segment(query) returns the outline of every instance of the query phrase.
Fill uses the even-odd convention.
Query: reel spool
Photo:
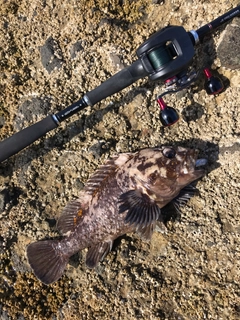
[[[187,69],[191,63],[195,53],[193,43],[189,34],[183,27],[179,26],[169,26],[159,31],[154,34],[137,49],[137,55],[141,61],[144,68],[147,73],[150,80],[159,80],[164,81],[175,76],[180,72]]]

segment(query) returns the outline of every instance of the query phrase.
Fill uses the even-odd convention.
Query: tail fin
[[[45,284],[50,284],[56,281],[61,277],[68,262],[68,256],[62,254],[59,244],[60,240],[44,240],[46,241],[41,241],[30,244],[27,248],[27,255],[29,263],[33,271],[37,278]]]

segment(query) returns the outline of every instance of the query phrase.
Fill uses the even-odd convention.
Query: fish
[[[57,239],[42,240],[31,243],[27,246],[27,256],[28,262],[36,277],[43,283],[48,285],[58,280],[63,274],[70,257],[79,251],[88,248],[86,256],[86,266],[94,269],[112,249],[113,241],[124,234],[137,232],[143,240],[150,240],[156,227],[163,223],[163,213],[171,202],[178,211],[195,193],[196,189],[192,182],[202,177],[205,173],[204,165],[208,162],[203,158],[198,160],[198,150],[176,146],[160,146],[151,148],[145,148],[132,153],[121,153],[107,160],[95,172],[89,179],[79,194],[78,198],[69,202],[64,209],[57,222],[56,226],[63,238]]]

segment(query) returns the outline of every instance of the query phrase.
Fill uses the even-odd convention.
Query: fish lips
[[[196,149],[190,149],[187,153],[185,159],[187,166],[181,170],[178,180],[179,185],[186,185],[202,177],[205,173],[205,169],[203,168],[207,163],[207,159],[203,158],[197,158],[198,156],[199,151]]]
[[[201,159],[197,159],[195,162],[195,166],[196,168],[204,166],[207,164],[207,159],[203,158],[199,158]]]
[[[198,158],[200,159],[195,160],[195,166],[194,175],[196,176],[196,180],[197,179],[203,176],[205,173],[206,172],[204,168],[203,168],[207,163],[207,159],[203,158]]]
[[[207,163],[207,159],[203,158],[199,158],[201,159],[197,159],[195,162],[195,173],[198,173],[200,177],[204,175],[205,173],[205,169],[203,168]]]

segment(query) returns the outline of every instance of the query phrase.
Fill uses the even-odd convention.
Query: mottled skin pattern
[[[62,274],[69,257],[78,251],[90,247],[86,262],[89,267],[94,267],[105,254],[111,250],[111,245],[113,240],[126,233],[137,231],[143,235],[142,228],[154,228],[157,215],[152,214],[152,209],[147,212],[150,221],[140,226],[136,223],[126,223],[125,218],[129,210],[119,213],[119,198],[132,189],[135,201],[131,202],[131,194],[129,204],[142,203],[147,208],[152,205],[155,213],[176,197],[182,188],[203,175],[204,171],[195,169],[197,151],[178,147],[161,147],[144,149],[132,154],[128,153],[121,154],[108,161],[102,166],[97,171],[88,181],[84,188],[80,193],[79,198],[67,205],[57,223],[58,229],[65,237],[59,241],[42,241],[31,244],[27,250],[29,262],[35,273],[40,280],[47,284],[57,280]],[[52,265],[47,261],[46,255],[49,260],[53,259]],[[40,259],[42,263],[40,267],[39,263]],[[46,270],[47,266],[51,270]],[[138,213],[138,209],[134,214]]]
[[[113,166],[115,170],[107,174],[105,181],[100,183],[97,187],[93,181],[93,188],[91,182],[94,178],[90,179],[90,180],[80,194],[79,200],[82,208],[85,201],[87,202],[86,209],[81,219],[77,222],[76,226],[69,236],[63,239],[59,245],[61,245],[63,252],[68,255],[71,255],[78,251],[104,241],[111,241],[126,233],[133,232],[136,226],[128,225],[124,222],[125,215],[118,215],[118,199],[120,194],[126,192],[129,188],[131,181],[129,175],[125,174],[125,170],[117,168],[114,162],[111,161],[111,166]],[[118,179],[116,179],[116,174],[124,177],[124,181],[122,180],[120,184]],[[103,170],[103,173],[108,172],[108,170]]]

